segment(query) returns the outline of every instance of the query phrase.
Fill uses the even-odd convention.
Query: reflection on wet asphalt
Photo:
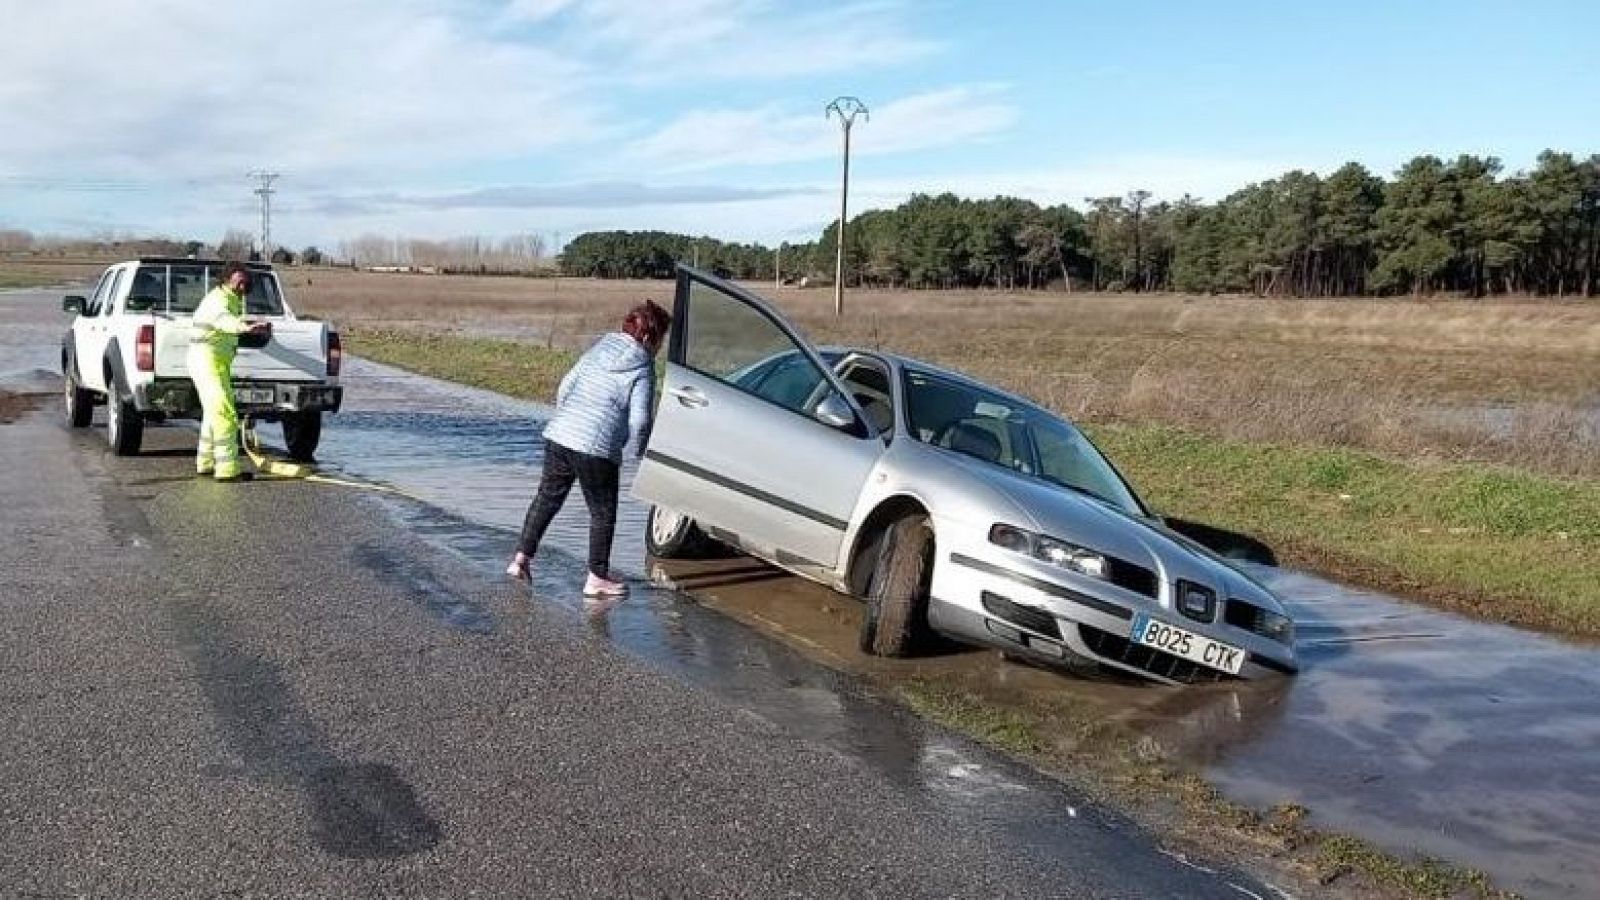
[[[1057,675],[1062,690],[1105,693],[1113,707],[1132,696],[1122,715],[1163,755],[1199,766],[1233,798],[1262,806],[1291,801],[1309,806],[1317,824],[1360,833],[1388,846],[1464,861],[1529,894],[1600,893],[1600,858],[1592,851],[1600,826],[1600,767],[1593,749],[1600,734],[1600,655],[1593,649],[1444,614],[1286,570],[1259,568],[1254,573],[1289,599],[1298,619],[1305,672],[1290,684],[1230,691],[1152,690],[1078,683]],[[582,504],[575,496],[556,521],[536,566],[534,593],[565,603],[603,639],[758,708],[762,715],[824,739],[971,807],[970,814],[1040,826],[1074,814],[1029,800],[1027,769],[973,770],[963,749],[908,739],[910,724],[862,702],[848,683],[771,641],[752,640],[742,625],[642,582],[644,508],[625,499],[619,522],[615,565],[633,580],[635,596],[607,614],[584,616],[576,593],[587,526]],[[395,503],[397,514],[421,535],[485,566],[504,564],[538,477],[542,407],[357,361],[348,366],[349,406],[330,421],[321,456],[331,468],[401,487],[435,508]],[[764,579],[759,567],[738,579]]]

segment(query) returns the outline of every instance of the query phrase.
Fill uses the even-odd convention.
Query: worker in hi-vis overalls
[[[244,297],[250,286],[250,274],[242,264],[232,263],[226,267],[222,282],[205,296],[193,314],[191,343],[187,360],[190,376],[195,385],[203,411],[196,463],[197,475],[214,475],[218,481],[235,481],[244,478],[240,460],[240,424],[233,397],[231,369],[241,334],[260,334],[270,332],[270,322],[249,323],[244,320]]]

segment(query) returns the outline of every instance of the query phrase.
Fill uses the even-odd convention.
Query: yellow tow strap
[[[320,474],[314,465],[288,461],[269,454],[262,447],[254,426],[252,422],[242,428],[242,443],[244,451],[255,467],[259,475],[276,479],[298,479],[310,482],[362,489],[392,494],[423,502],[422,498],[391,486],[343,479]]]

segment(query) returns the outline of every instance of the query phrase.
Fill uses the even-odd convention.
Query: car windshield
[[[1109,462],[1078,429],[1032,405],[931,373],[908,370],[906,374],[907,416],[912,436],[923,442],[972,457],[1106,502],[1132,515],[1147,516],[1147,511]]]
[[[223,273],[223,265],[211,263],[151,264],[140,265],[127,301],[129,310],[162,310],[176,314],[192,314],[208,291],[217,284]],[[251,272],[250,287],[245,299],[245,314],[255,316],[276,316],[284,314],[284,307],[276,279],[269,272]]]

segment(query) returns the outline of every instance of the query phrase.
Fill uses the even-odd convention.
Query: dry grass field
[[[831,291],[752,284],[819,342],[882,347],[957,368],[1024,394],[1086,421],[1147,421],[1179,425],[1243,440],[1362,448],[1410,458],[1472,459],[1505,463],[1558,475],[1600,476],[1600,304],[1523,301],[1297,300],[1171,295],[1124,295],[970,291],[852,291],[843,320],[833,318]],[[441,330],[575,350],[616,323],[628,306],[647,296],[665,304],[673,289],[669,282],[480,278],[292,270],[285,272],[297,307],[355,329]]]

